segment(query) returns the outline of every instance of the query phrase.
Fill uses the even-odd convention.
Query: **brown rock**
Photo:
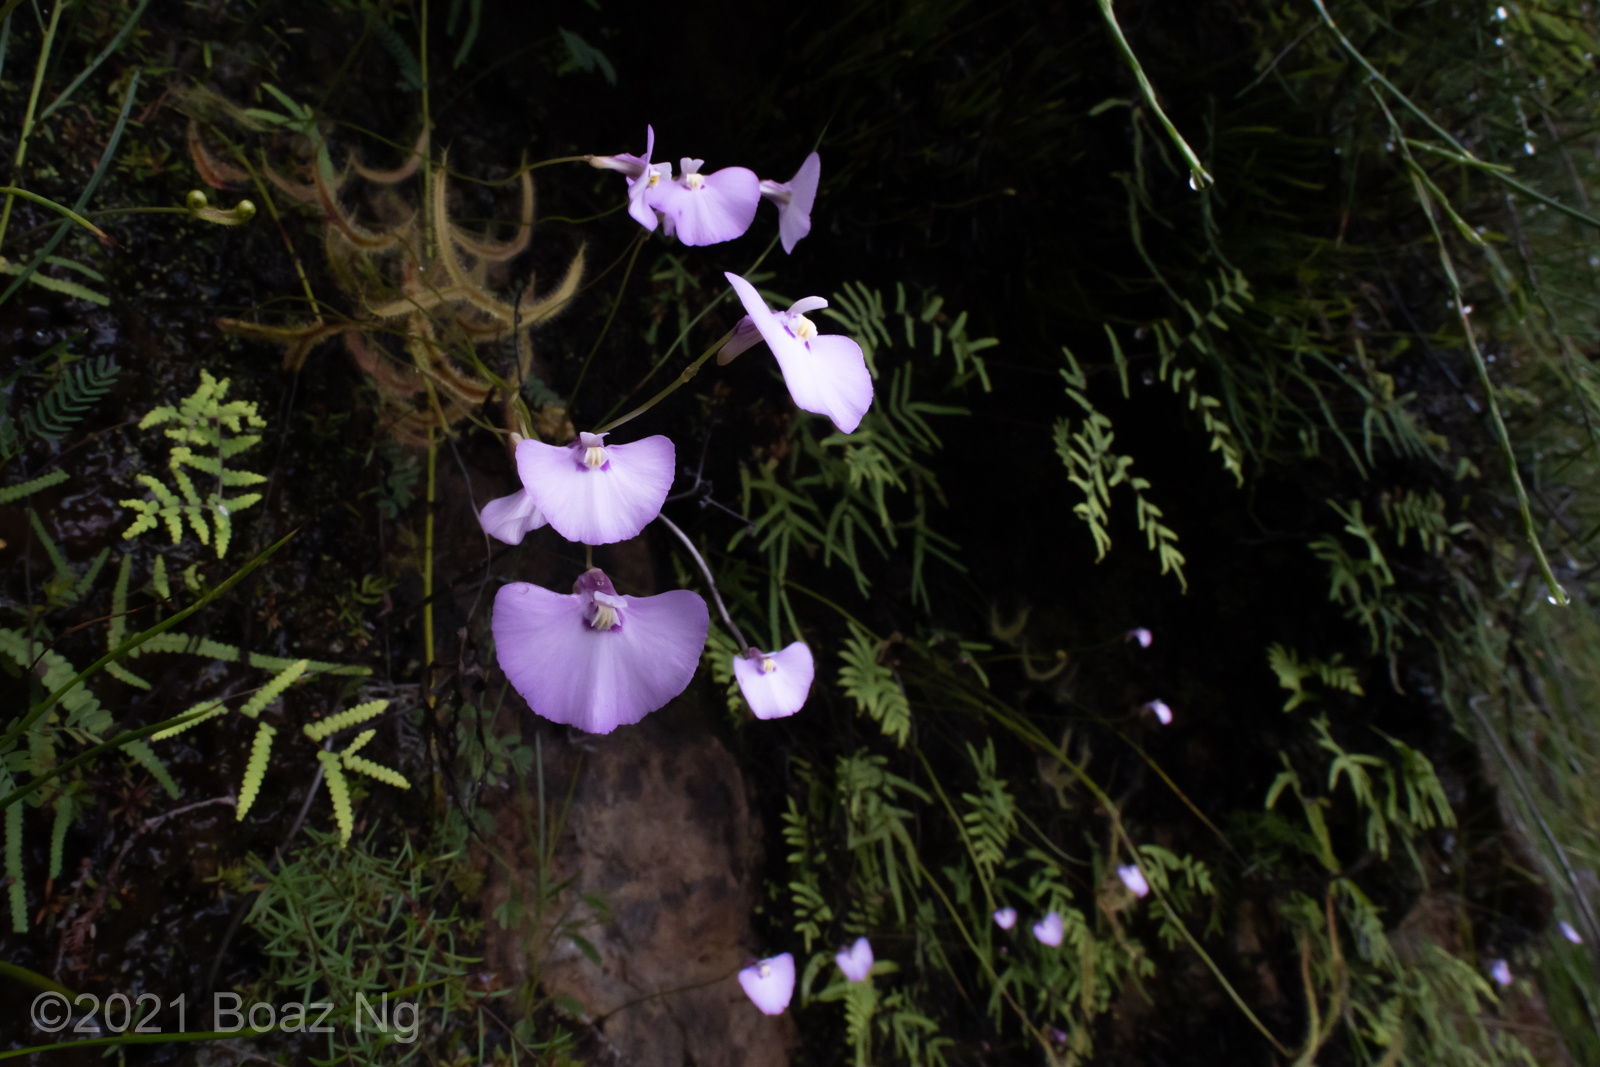
[[[502,983],[537,981],[545,995],[573,997],[615,1063],[629,1067],[784,1067],[797,1038],[790,1016],[763,1017],[745,997],[734,976],[757,950],[749,920],[760,858],[760,826],[750,813],[743,776],[731,754],[698,723],[685,697],[640,723],[603,737],[551,735],[545,746],[547,802],[558,807],[573,772],[579,774],[572,805],[552,866],[552,881],[576,877],[544,922],[545,937],[531,937],[531,920],[518,931],[490,932],[487,965],[501,975]],[[491,862],[483,912],[488,916],[508,898],[513,880],[524,902],[534,899],[537,864],[516,797],[499,810],[496,850],[515,868],[509,879],[502,865]],[[602,958],[597,967],[554,925],[568,908]],[[611,910],[609,922],[581,901],[589,893],[603,898]]]

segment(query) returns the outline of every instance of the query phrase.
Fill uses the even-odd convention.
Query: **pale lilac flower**
[[[820,179],[820,155],[813,151],[806,158],[794,176],[786,184],[763,179],[759,184],[760,196],[776,204],[779,211],[779,229],[781,242],[786,253],[791,253],[797,242],[809,234],[811,227],[810,213],[814,203]]]
[[[754,656],[736,655],[733,660],[733,668],[740,690],[757,719],[767,720],[789,716],[799,711],[807,698],[814,675],[814,661],[811,651],[803,642],[796,641],[778,652],[766,653],[753,649]]]
[[[1128,631],[1125,636],[1125,641],[1136,641],[1142,649],[1147,649],[1151,646],[1153,639],[1153,635],[1149,629],[1143,627],[1139,627]]]
[[[510,545],[520,544],[526,533],[545,525],[547,520],[525,488],[508,496],[495,499],[484,506],[479,517],[481,526],[489,535]]]
[[[1004,930],[1009,930],[1015,925],[1017,918],[1017,912],[1015,908],[1009,907],[1004,907],[993,912],[994,921]]]
[[[681,172],[677,180],[669,180],[670,174],[655,182],[645,195],[645,202],[663,215],[666,234],[677,236],[684,245],[703,246],[732,240],[744,234],[753,220],[761,198],[760,181],[753,171],[740,167],[729,167],[707,174],[699,173],[703,160],[684,158],[680,161]]]
[[[838,966],[850,982],[860,982],[869,978],[874,962],[874,957],[869,941],[864,937],[860,937],[850,948],[837,953],[835,959]]]
[[[606,544],[633,538],[659,513],[674,479],[675,450],[670,439],[658,435],[627,444],[606,445],[605,434],[580,433],[569,445],[557,446],[529,440],[517,445],[516,460],[525,489],[542,514],[563,538],[587,544]]]
[[[1125,886],[1137,897],[1142,898],[1149,893],[1149,886],[1141,870],[1135,865],[1126,865],[1117,867],[1117,874]]]
[[[1513,977],[1508,964],[1504,958],[1491,961],[1490,973],[1494,981],[1503,988],[1512,985]]]
[[[656,212],[646,200],[646,194],[663,182],[672,180],[670,163],[651,164],[654,142],[653,126],[647,126],[647,148],[643,158],[625,153],[612,156],[589,156],[588,162],[597,168],[614,170],[624,174],[628,183],[629,214],[648,231],[654,231],[658,223]]]
[[[738,980],[749,998],[765,1015],[780,1015],[787,1007],[791,999],[795,981],[794,961],[791,954],[783,953],[774,957],[762,960],[743,969],[738,974]]]
[[[827,307],[826,299],[811,296],[796,302],[785,312],[772,311],[751,284],[743,278],[727,272],[726,276],[743,304],[752,325],[774,353],[791,396],[800,409],[828,416],[842,433],[853,433],[871,404],[873,396],[872,380],[860,347],[853,339],[839,335],[821,335],[805,313]],[[746,330],[742,338],[751,344],[755,343]],[[735,329],[735,341],[741,338],[740,331]]]
[[[1065,1044],[1068,1040],[1068,1034],[1056,1027],[1052,1027],[1051,1031],[1051,1035],[1054,1041],[1059,1044]]]
[[[1037,940],[1048,946],[1055,947],[1061,944],[1064,934],[1063,922],[1059,914],[1054,911],[1050,911],[1041,922],[1033,924],[1032,931]]]
[[[609,578],[597,568],[580,575],[569,596],[527,583],[506,584],[496,596],[491,624],[499,661],[509,680],[537,715],[590,733],[607,734],[619,725],[634,724],[681,693],[693,678],[708,631],[709,615],[705,602],[692,591],[676,590],[649,597],[618,596]]]
[[[1573,928],[1569,922],[1562,920],[1559,924],[1560,933],[1571,943],[1575,945],[1580,945],[1584,942],[1582,936]]]
[[[1172,710],[1163,700],[1155,699],[1144,704],[1142,709],[1152,713],[1163,726],[1171,723],[1173,718]]]

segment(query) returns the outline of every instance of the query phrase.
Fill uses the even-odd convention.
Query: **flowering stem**
[[[582,366],[577,380],[567,401],[567,411],[571,412],[577,395],[589,368],[620,307],[622,297],[639,253],[642,249],[646,233],[642,231],[635,239],[633,248],[611,309]]]
[[[732,620],[720,596],[716,584],[707,564],[685,533],[663,514],[657,514],[657,520],[663,524],[681,541],[698,565],[708,584],[709,589],[721,616],[734,637],[742,654],[747,654],[750,647],[739,629]]]
[[[433,588],[434,511],[436,491],[437,428],[430,426],[428,441],[424,560],[423,571],[425,666],[425,689],[430,708],[436,703],[432,691],[432,674],[434,661]]]
[[[676,380],[671,383],[642,405],[607,423],[594,432],[604,433],[630,421],[655,406],[682,385],[694,377],[705,362],[731,340],[733,333],[731,330],[720,338],[697,359],[682,371]]]

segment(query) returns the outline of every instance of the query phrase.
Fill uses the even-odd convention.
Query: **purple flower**
[[[1494,981],[1503,988],[1512,985],[1513,977],[1506,960],[1502,958],[1491,961],[1490,973]]]
[[[645,155],[640,157],[625,153],[612,156],[590,156],[588,162],[597,168],[614,170],[624,174],[628,181],[629,214],[648,231],[655,231],[657,224],[657,217],[653,207],[646,202],[646,194],[665,180],[671,181],[671,164],[651,164],[654,142],[653,126],[647,126],[647,146]]]
[[[479,517],[482,528],[491,536],[508,544],[515,545],[520,544],[526,533],[545,525],[547,520],[527,490],[523,489],[508,496],[496,499],[485,505]]]
[[[660,435],[621,445],[606,445],[605,434],[580,433],[575,441],[562,447],[529,440],[517,445],[516,461],[526,492],[541,513],[563,538],[587,544],[606,544],[633,538],[658,514],[674,479],[675,450],[670,439]]]
[[[1583,939],[1579,933],[1573,928],[1569,922],[1562,920],[1559,924],[1560,933],[1571,943],[1575,945],[1582,945]]]
[[[1169,706],[1161,699],[1155,699],[1144,704],[1142,709],[1152,713],[1163,726],[1172,723],[1173,713]]]
[[[1149,629],[1142,627],[1138,627],[1127,632],[1125,636],[1125,641],[1136,641],[1142,649],[1147,649],[1152,645],[1153,635]]]
[[[820,156],[813,151],[806,158],[794,176],[786,184],[763,179],[758,187],[761,197],[775,203],[779,211],[779,229],[781,242],[786,253],[791,253],[797,242],[809,234],[811,227],[810,213],[813,206],[820,178]]]
[[[806,297],[793,304],[786,313],[770,310],[753,286],[743,278],[727,272],[726,276],[743,304],[759,338],[766,341],[776,358],[791,396],[800,409],[828,416],[842,433],[853,433],[871,404],[873,396],[872,380],[859,344],[841,335],[821,335],[805,313],[827,307],[827,301],[820,297]],[[754,344],[756,339],[747,331],[736,328],[734,338],[722,351],[728,359]]]
[[[645,195],[645,202],[664,216],[668,235],[675,234],[684,245],[701,246],[729,241],[744,234],[753,220],[761,198],[760,181],[753,171],[740,167],[728,167],[709,174],[698,173],[703,160],[684,158],[681,162],[681,172],[677,180],[670,180],[670,172],[654,183]]]
[[[527,583],[506,584],[496,596],[491,624],[500,664],[510,681],[539,716],[592,733],[607,734],[619,725],[634,724],[681,693],[693,677],[709,628],[709,615],[705,602],[692,591],[676,590],[649,597],[618,596],[609,578],[597,568],[580,575],[569,596]]]
[[[755,716],[763,720],[785,717],[796,713],[805,703],[814,675],[814,660],[808,647],[797,640],[779,652],[765,653],[752,649],[756,656],[736,655],[733,661],[733,668],[741,691]]]
[[[869,941],[864,937],[860,937],[850,948],[837,953],[835,959],[838,966],[850,982],[860,982],[869,978],[874,962],[874,957]]]
[[[780,1015],[789,1005],[795,982],[794,960],[791,954],[783,953],[774,957],[759,961],[741,970],[738,975],[739,982],[750,999],[765,1015]]]
[[[1150,892],[1149,886],[1141,870],[1136,865],[1126,865],[1117,867],[1117,874],[1125,886],[1137,897],[1142,898]]]
[[[993,912],[994,921],[1004,930],[1010,930],[1015,924],[1018,918],[1016,908],[1004,907]]]
[[[1055,947],[1061,944],[1064,934],[1063,922],[1059,914],[1054,911],[1050,911],[1041,922],[1033,924],[1032,931],[1037,940],[1048,946]]]

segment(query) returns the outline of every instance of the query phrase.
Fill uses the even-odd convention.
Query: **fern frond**
[[[123,750],[150,773],[172,799],[177,799],[180,794],[179,787],[164,764],[145,740],[140,739],[124,744]]]
[[[339,757],[328,751],[318,751],[317,757],[323,768],[340,833],[341,847],[347,845],[353,832],[354,822],[348,784],[342,773]]]
[[[353,770],[400,789],[409,789],[409,781],[401,774],[387,767],[360,756],[343,753],[341,759],[344,767]]]
[[[37,478],[11,486],[0,488],[0,504],[7,504],[67,481],[69,477],[65,471],[58,469]]]
[[[376,737],[376,729],[368,729],[357,735],[340,753],[341,757],[352,757]]]
[[[258,728],[241,785],[236,817],[238,821],[242,821],[258,794],[269,761],[272,744],[276,731],[270,724],[261,723]]]
[[[22,858],[22,817],[24,805],[15,803],[5,810],[5,869],[9,882],[8,891],[13,931],[17,933],[25,933],[28,929],[25,889],[23,879],[24,874]]]
[[[177,726],[160,731],[152,735],[149,740],[154,741],[161,741],[177,735],[202,723],[221,715],[227,710],[226,704],[221,701],[207,701],[195,705],[181,714],[185,716],[210,709],[209,713]]]
[[[313,741],[320,741],[338,731],[371,719],[379,715],[387,708],[389,700],[374,700],[356,706],[322,720],[305,725],[302,732]]]
[[[64,860],[64,843],[66,834],[76,814],[76,808],[71,793],[63,793],[56,799],[54,817],[52,824],[49,867],[48,877],[53,880],[60,877]]]
[[[302,659],[294,662],[275,676],[264,686],[239,710],[248,717],[255,718],[305,672],[310,662]]]
[[[31,410],[24,414],[23,421],[31,436],[51,441],[57,440],[84,417],[93,404],[111,390],[120,371],[111,357],[102,356],[92,361],[86,360],[68,369]]]
[[[863,712],[879,723],[884,734],[895,739],[902,748],[908,740],[911,726],[911,709],[905,694],[893,672],[878,661],[878,646],[866,633],[852,626],[852,638],[840,654],[846,663],[839,673],[840,685],[848,696],[856,702],[859,712]]]

